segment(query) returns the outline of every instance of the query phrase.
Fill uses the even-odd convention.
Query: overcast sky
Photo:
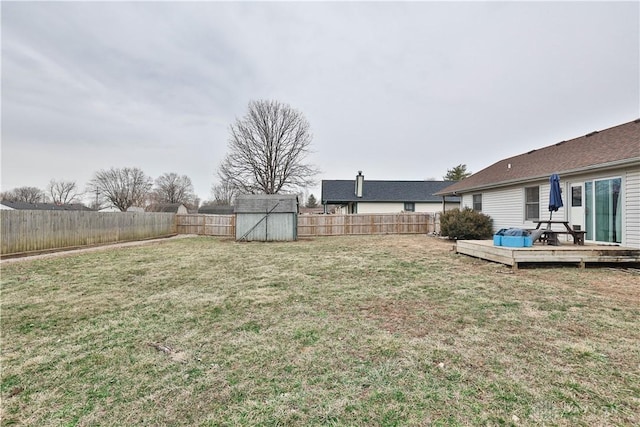
[[[50,179],[76,181],[82,189],[99,168],[135,166],[154,178],[168,171],[189,175],[200,198],[208,200],[216,169],[226,152],[230,123],[246,113],[249,100],[274,99],[288,104],[305,114],[314,136],[310,161],[323,171],[318,179],[353,179],[359,169],[367,179],[394,180],[441,179],[448,169],[462,163],[475,173],[500,159],[640,118],[640,2],[246,2],[0,2],[2,27],[2,191],[25,185],[45,188]],[[320,197],[320,184],[308,191]]]

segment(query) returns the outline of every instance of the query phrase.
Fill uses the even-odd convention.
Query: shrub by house
[[[473,210],[469,207],[462,209],[454,209],[447,211],[441,215],[440,221],[441,227],[441,234],[447,236],[451,239],[468,239],[472,240],[487,239],[491,237],[493,232],[492,227],[492,220],[489,216]]]

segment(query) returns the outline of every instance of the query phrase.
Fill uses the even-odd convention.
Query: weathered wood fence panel
[[[423,234],[439,232],[439,214],[427,213],[400,213],[396,214],[367,214],[345,215],[297,215],[297,233],[299,237],[376,234]],[[235,237],[235,215],[213,215],[191,214],[189,215],[177,215],[176,220],[178,234],[193,234],[230,237]]]
[[[6,255],[137,240],[166,236],[174,234],[195,234],[228,237],[235,237],[236,215],[178,215],[171,213],[147,213],[141,212],[107,213],[76,211],[20,211],[0,210],[1,255]],[[374,234],[425,234],[439,231],[439,215],[428,213],[403,213],[395,214],[317,215],[298,215],[297,233],[299,237]]]
[[[400,213],[396,214],[362,214],[340,215],[298,215],[298,237],[304,237],[346,235],[381,234],[425,234],[439,231],[439,214],[425,213]]]
[[[175,213],[151,213],[137,212],[109,213],[78,211],[0,210],[1,251],[2,255],[67,248],[118,242],[139,240],[176,234]]]
[[[218,236],[235,237],[235,229],[236,219],[235,215],[220,215],[194,214],[185,215],[181,214],[176,216],[176,225],[178,234],[192,234]]]

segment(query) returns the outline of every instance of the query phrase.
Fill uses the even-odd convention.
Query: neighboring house
[[[338,205],[335,212],[344,214],[369,213],[429,212],[434,213],[459,207],[460,200],[459,196],[436,196],[435,193],[451,185],[453,181],[388,181],[372,180],[366,181],[360,171],[354,180],[322,180],[322,187],[321,202],[323,206]]]
[[[22,202],[0,201],[1,209],[8,210],[44,210],[67,211],[95,211],[81,204],[66,204],[44,203],[28,203]]]
[[[159,212],[168,213],[187,214],[189,213],[187,208],[184,204],[180,203],[159,203],[155,204],[151,204],[144,210],[147,212]]]
[[[564,207],[553,213],[553,219],[569,221],[574,228],[586,231],[585,241],[617,244],[640,249],[640,119],[565,141],[500,161],[438,192],[437,195],[457,195],[462,197],[462,205],[492,216],[494,230],[511,227],[534,228],[533,221],[549,219],[548,203],[549,199],[549,176],[555,172],[560,175]]]

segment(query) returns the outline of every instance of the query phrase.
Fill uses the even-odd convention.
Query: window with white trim
[[[540,215],[539,194],[539,185],[534,187],[525,187],[525,220],[529,221],[538,220]]]
[[[476,211],[481,212],[482,210],[482,194],[475,194],[471,197],[473,197],[473,210]]]

